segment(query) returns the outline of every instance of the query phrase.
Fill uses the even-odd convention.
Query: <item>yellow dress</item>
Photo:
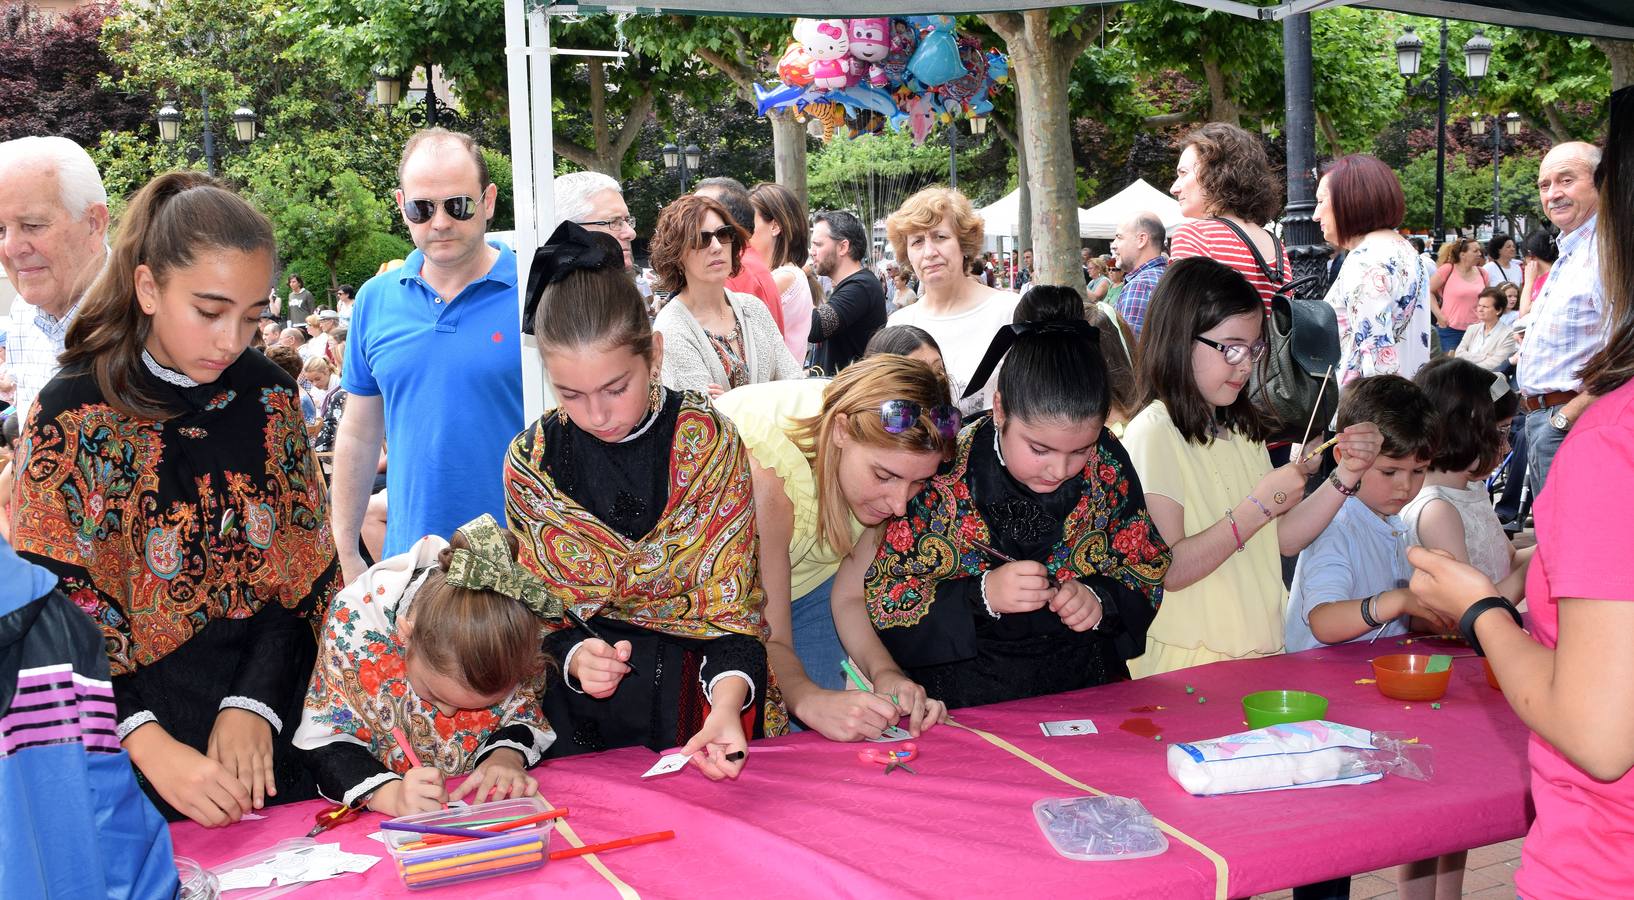
[[[1130,662],[1132,677],[1138,678],[1221,660],[1273,655],[1283,651],[1285,614],[1288,596],[1281,579],[1281,564],[1275,527],[1265,527],[1248,540],[1242,553],[1233,553],[1212,574],[1182,590],[1166,589],[1161,608],[1148,632],[1146,653]],[[1139,473],[1144,492],[1166,497],[1184,506],[1184,532],[1188,536],[1203,532],[1243,499],[1272,468],[1265,446],[1238,435],[1217,438],[1204,447],[1184,441],[1161,402],[1153,402],[1129,423],[1123,441]]]
[[[735,389],[716,399],[716,407],[733,423],[750,454],[759,465],[773,471],[782,479],[784,490],[793,507],[793,528],[790,550],[791,572],[791,599],[796,602],[824,584],[837,570],[841,559],[823,541],[818,528],[818,502],[815,476],[810,462],[789,434],[797,420],[821,413],[823,393],[831,381],[823,378],[767,382]],[[854,517],[848,518],[854,540],[863,529]]]

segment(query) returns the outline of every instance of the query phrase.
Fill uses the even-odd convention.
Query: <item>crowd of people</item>
[[[0,144],[0,258],[21,295],[4,332],[20,432],[0,486],[0,648],[17,684],[53,664],[107,703],[79,718],[75,741],[107,766],[79,766],[94,816],[52,825],[83,855],[115,818],[127,839],[99,854],[108,879],[163,881],[166,819],[224,828],[267,804],[322,797],[395,816],[536,791],[542,759],[623,747],[680,748],[709,779],[737,778],[757,739],[800,728],[852,742],[900,725],[916,737],[946,721],[947,711],[1418,629],[1459,632],[1492,666],[1533,740],[1533,797],[1538,813],[1517,884],[1526,896],[1634,894],[1634,870],[1613,839],[1634,821],[1634,604],[1615,560],[1631,535],[1634,344],[1634,95],[1614,95],[1607,146],[1560,144],[1541,162],[1539,197],[1559,237],[1449,242],[1438,266],[1400,234],[1404,194],[1390,167],[1367,155],[1342,156],[1321,173],[1315,218],[1344,261],[1326,294],[1339,322],[1338,415],[1273,463],[1277,420],[1253,387],[1273,342],[1267,311],[1293,275],[1280,239],[1265,228],[1280,199],[1259,137],[1216,122],[1183,137],[1173,191],[1189,221],[1170,232],[1149,212],[1121,224],[1108,259],[1085,254],[1082,283],[1040,284],[1025,253],[1009,291],[982,260],[983,222],[959,190],[931,186],[909,197],[884,223],[897,267],[881,283],[863,223],[846,211],[807,212],[787,188],[712,177],[664,207],[649,231],[651,287],[632,250],[639,230],[613,178],[581,172],[555,180],[560,221],[519,283],[516,250],[485,237],[497,192],[470,137],[432,127],[403,147],[395,199],[416,251],[322,311],[296,275],[280,303],[272,228],[263,214],[207,175],[170,172],[130,197],[115,229],[94,163],[69,140],[32,137]],[[1516,552],[1483,482],[1509,458],[1511,433],[1536,500],[1537,550]],[[1456,853],[1402,868],[1403,896],[1456,896],[1464,860]],[[522,354],[538,352],[551,404],[531,423],[524,416]],[[7,864],[0,894],[57,877]],[[1349,896],[1343,878],[1295,896]],[[845,690],[843,660],[852,660],[867,690]]]

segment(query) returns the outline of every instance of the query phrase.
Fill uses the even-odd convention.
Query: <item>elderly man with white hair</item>
[[[82,296],[104,265],[108,224],[107,195],[97,168],[85,150],[64,137],[27,137],[0,143],[0,262],[22,302],[14,302],[6,329],[11,367],[18,381],[18,408],[24,417],[38,392],[57,372],[57,356],[63,351],[64,337]]]
[[[636,235],[634,218],[629,214],[619,183],[611,177],[599,172],[581,171],[558,176],[553,183],[558,221],[572,221],[590,230],[610,234],[618,240],[623,249],[626,270],[633,268],[632,242]]]
[[[82,296],[104,266],[109,218],[106,192],[97,168],[84,149],[64,137],[26,137],[0,143],[0,263],[18,294],[3,325],[10,371],[16,383],[16,407],[20,422],[25,420],[39,391],[55,376],[67,331]],[[8,467],[0,473],[0,523],[9,522],[13,475]]]

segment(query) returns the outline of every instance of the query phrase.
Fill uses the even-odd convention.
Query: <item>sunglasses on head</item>
[[[729,225],[710,231],[701,231],[695,237],[693,244],[695,249],[707,249],[713,241],[719,241],[723,247],[729,247],[734,244],[737,236],[736,227]]]
[[[924,410],[919,403],[908,400],[890,400],[883,403],[880,408],[881,425],[889,434],[899,434],[913,427],[919,420]],[[961,412],[956,408],[948,405],[938,405],[929,410],[932,424],[945,439],[952,439],[957,436],[962,420]]]
[[[1256,362],[1263,358],[1267,351],[1267,343],[1263,340],[1259,340],[1251,344],[1228,344],[1217,342],[1199,335],[1194,339],[1219,351],[1228,365],[1238,365],[1247,360],[1251,359]]]
[[[431,220],[440,204],[450,217],[458,221],[467,221],[475,215],[478,207],[476,199],[468,195],[462,195],[437,201],[428,199],[404,199],[403,204],[404,217],[413,224],[422,224]]]

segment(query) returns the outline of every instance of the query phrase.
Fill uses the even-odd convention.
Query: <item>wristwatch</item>
[[[1549,424],[1558,431],[1564,432],[1568,431],[1572,424],[1572,421],[1566,417],[1563,407],[1555,411],[1551,416],[1549,420]]]

